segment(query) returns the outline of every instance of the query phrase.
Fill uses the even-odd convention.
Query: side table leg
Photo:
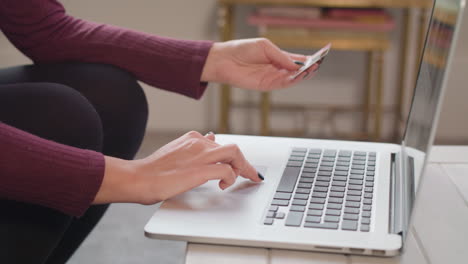
[[[362,111],[363,123],[362,125],[363,135],[367,135],[367,139],[370,139],[369,132],[369,118],[372,112],[371,109],[371,102],[372,86],[373,77],[372,79],[373,73],[373,52],[367,52],[368,61],[366,66],[367,68],[366,75],[367,81],[364,94],[364,102]]]
[[[261,95],[261,110],[260,108],[261,116],[261,135],[266,136],[270,135],[270,110],[271,106],[270,101],[270,92],[262,92]]]
[[[375,113],[374,136],[374,140],[379,142],[381,134],[382,118],[382,113],[383,105],[382,101],[383,89],[383,63],[384,65],[383,51],[377,51],[376,53],[375,51],[376,57],[376,63],[377,71],[376,82],[375,105]]]
[[[227,4],[220,4],[218,11],[218,25],[220,29],[221,40],[224,41],[230,40],[233,38],[234,26],[234,20],[233,22],[234,14],[234,6]],[[231,105],[231,94],[229,85],[222,85],[220,99],[220,109],[218,133],[229,133],[229,116]]]

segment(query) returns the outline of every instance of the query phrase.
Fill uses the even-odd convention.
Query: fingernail
[[[215,133],[211,131],[210,131],[205,135],[213,135]]]
[[[303,66],[304,64],[304,63],[300,61],[296,61],[296,59],[294,62],[295,64]]]
[[[257,172],[258,176],[261,180],[264,180],[264,177],[261,173]]]
[[[309,74],[309,72],[307,72],[303,77],[304,80]]]

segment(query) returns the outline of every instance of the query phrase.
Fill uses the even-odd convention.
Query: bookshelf
[[[317,32],[318,35],[306,34],[302,37],[286,38],[274,30],[261,30],[259,35],[267,38],[282,48],[304,48],[317,49],[329,42],[333,42],[333,49],[368,52],[367,84],[365,88],[365,97],[362,106],[355,109],[343,108],[336,105],[323,106],[333,111],[345,110],[342,111],[362,111],[363,117],[362,131],[347,137],[351,139],[369,139],[380,140],[383,107],[382,102],[383,71],[382,66],[384,62],[383,54],[389,46],[389,34],[378,33],[372,34],[348,34],[334,35]],[[407,77],[406,59],[409,47],[407,42],[409,33],[410,8],[417,8],[421,10],[418,39],[420,52],[426,32],[426,24],[428,17],[428,11],[432,6],[432,0],[218,0],[218,10],[221,39],[224,41],[232,39],[235,31],[234,27],[235,11],[236,7],[241,5],[260,6],[301,6],[329,8],[333,7],[346,8],[350,7],[357,8],[397,8],[403,10],[402,46],[405,49],[401,52],[400,83],[397,93],[396,107],[393,111],[395,115],[395,123],[394,138],[398,139],[400,131],[399,127],[403,120],[404,85]],[[230,111],[232,107],[256,107],[251,105],[233,104],[231,100],[231,93],[229,85],[223,85],[221,90],[220,101],[219,133],[229,133]],[[270,135],[270,112],[273,106],[284,110],[299,111],[306,109],[295,105],[271,105],[269,92],[263,92],[259,103],[261,118],[261,135]],[[372,130],[368,127],[370,117],[374,117]]]

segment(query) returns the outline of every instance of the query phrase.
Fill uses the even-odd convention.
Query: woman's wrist
[[[107,156],[105,156],[105,173],[99,190],[94,199],[93,204],[99,204],[121,202],[134,202],[138,203],[142,200],[139,196],[137,175],[138,167],[138,162],[125,160]]]
[[[222,44],[222,43],[218,42],[213,44],[209,52],[204,66],[202,71],[201,78],[201,82],[219,82],[218,77],[217,79],[218,64],[220,57],[219,55]]]

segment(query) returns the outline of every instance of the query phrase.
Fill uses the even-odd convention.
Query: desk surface
[[[187,249],[186,264],[224,263],[255,264],[278,264],[282,263],[295,264],[361,264],[374,263],[393,264],[402,263],[406,264],[455,263],[466,263],[468,259],[468,252],[466,248],[468,241],[468,146],[437,146],[432,149],[425,179],[420,188],[418,200],[413,216],[415,224],[409,233],[406,249],[402,255],[394,258],[381,258],[297,251],[227,246],[206,245],[189,243]]]
[[[419,8],[428,8],[432,6],[432,0],[219,0],[219,3],[233,5],[238,4],[261,5],[295,5],[329,7],[337,7],[360,8],[408,8],[412,7]]]

